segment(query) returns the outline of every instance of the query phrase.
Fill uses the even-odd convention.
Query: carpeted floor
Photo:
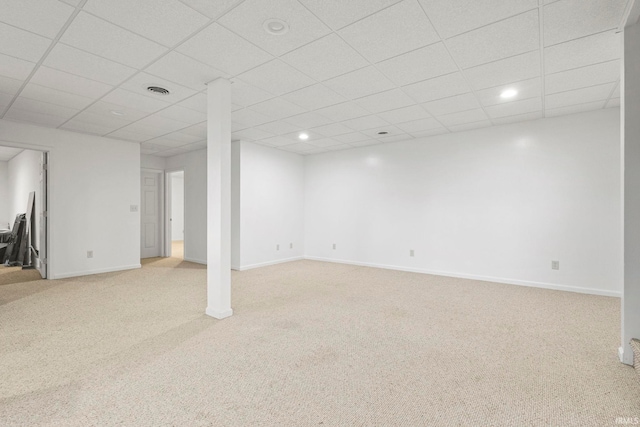
[[[632,368],[617,361],[620,322],[619,299],[303,260],[233,274],[233,317],[220,321],[204,316],[206,269],[173,258],[146,260],[143,269],[47,282],[47,287],[0,305],[0,425],[7,426],[405,426],[473,425],[484,426],[597,426],[616,425],[616,417],[640,417],[640,381]]]
[[[4,265],[0,264],[0,286],[17,283],[37,281],[35,280],[41,280],[40,273],[34,269],[22,269],[22,267],[8,267]]]

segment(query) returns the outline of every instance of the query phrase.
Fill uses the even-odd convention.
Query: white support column
[[[640,338],[640,119],[640,51],[640,23],[636,23],[626,27],[623,34],[624,38],[623,73],[621,91],[622,148],[623,162],[623,196],[624,230],[623,234],[624,244],[624,276],[622,306],[622,337],[621,358],[623,363],[632,365],[634,356],[629,342],[633,338]]]
[[[231,302],[231,202],[230,197],[231,173],[231,95],[230,82],[225,79],[218,79],[208,84],[207,97],[208,101],[207,122],[207,303],[206,314],[221,320],[232,315]]]

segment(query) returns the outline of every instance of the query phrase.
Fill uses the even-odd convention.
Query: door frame
[[[165,175],[164,170],[151,168],[141,168],[141,176],[143,172],[155,173],[159,175],[159,203],[161,207],[165,205]],[[164,209],[159,209],[160,218],[159,220],[160,228],[159,233],[160,257],[166,257],[166,249],[165,234],[162,225],[165,221],[165,214]],[[142,195],[140,188],[139,217],[139,222],[141,223]],[[140,227],[139,240],[141,243],[142,231],[142,227]]]
[[[185,167],[177,167],[179,168],[166,169],[164,172],[164,180],[166,184],[164,187],[164,207],[163,211],[164,217],[164,241],[163,252],[165,257],[170,257],[172,254],[172,240],[171,221],[172,197],[171,178],[171,174],[177,172],[182,172],[186,175]],[[183,198],[183,216],[186,224],[186,204]],[[184,247],[185,249],[187,245],[186,232],[183,239]],[[186,188],[183,193],[183,196],[186,192]]]

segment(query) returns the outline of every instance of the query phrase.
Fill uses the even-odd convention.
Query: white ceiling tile
[[[48,127],[57,127],[64,123],[67,119],[62,117],[38,113],[30,111],[21,110],[12,107],[5,115],[4,118],[16,121],[25,122]]]
[[[377,140],[366,140],[364,141],[360,141],[348,144],[352,147],[363,147],[368,146],[377,145],[381,144],[381,142]]]
[[[268,138],[260,141],[261,143],[266,144],[273,147],[281,147],[294,144],[297,142],[293,140],[292,139],[281,136],[276,136],[274,137]]]
[[[96,99],[102,96],[114,88],[113,86],[100,82],[71,74],[44,66],[40,66],[34,74],[30,81],[32,83],[51,88],[60,90],[78,95]]]
[[[131,120],[124,120],[118,117],[101,114],[97,114],[87,111],[81,112],[63,126],[64,128],[86,132],[103,135],[110,133],[131,123]]]
[[[255,129],[261,130],[276,135],[282,135],[291,133],[300,130],[297,126],[281,121],[275,121],[255,126]]]
[[[109,137],[130,141],[137,142],[146,141],[152,137],[143,133],[132,131],[128,129],[120,129],[116,131],[109,134],[108,137]]]
[[[399,136],[404,136],[404,138],[408,138],[407,134],[403,131],[395,126],[389,125],[382,125],[375,128],[370,129],[362,131],[362,133],[372,138],[380,140],[388,140],[391,138]],[[388,132],[385,134],[380,134],[380,132]]]
[[[183,107],[179,105],[173,105],[169,107],[164,109],[157,112],[157,115],[180,121],[189,124],[196,124],[206,120],[208,115],[188,108]]]
[[[333,121],[325,117],[314,112],[308,112],[294,116],[284,119],[287,122],[298,127],[307,129],[328,124]]]
[[[360,0],[338,1],[316,0],[300,0],[304,5],[329,26],[335,30],[339,29],[343,27],[401,1],[402,0]]]
[[[125,65],[136,68],[141,68],[165,52],[166,48],[161,45],[144,38],[85,12],[81,12],[73,21],[64,33],[60,41],[66,44]]]
[[[271,0],[267,2],[263,0],[247,0],[218,20],[220,24],[272,54],[278,56],[297,48],[329,33],[331,30],[296,0]],[[284,36],[268,34],[263,27],[264,22],[272,18],[277,18],[286,22],[289,26],[289,30]]]
[[[378,140],[384,143],[398,142],[402,141],[406,141],[414,139],[414,137],[410,135],[406,134],[402,133],[404,134],[395,135],[391,135],[386,137],[379,138]]]
[[[15,79],[7,77],[0,75],[0,93],[8,95],[15,95],[22,86],[24,80]]]
[[[241,123],[236,120],[232,120],[231,125],[231,132],[233,133],[242,130],[246,129],[251,128],[251,125]]]
[[[51,44],[51,40],[42,36],[1,23],[0,24],[0,53],[21,59],[33,62],[38,62],[42,57]]]
[[[206,139],[207,137],[207,124],[206,122],[188,127],[181,130],[180,129],[180,133],[183,133],[189,135],[195,136],[202,139]]]
[[[527,80],[491,88],[476,91],[476,96],[482,104],[482,105],[487,106],[511,102],[517,100],[532,98],[541,96],[541,78],[535,78]],[[501,93],[508,89],[512,89],[517,91],[517,95],[513,98],[505,99],[501,97]]]
[[[535,51],[492,62],[468,69],[464,71],[470,85],[476,90],[493,87],[529,79],[540,76],[541,71],[540,60],[540,51]]]
[[[148,111],[137,109],[130,105],[119,105],[103,101],[105,100],[100,100],[87,108],[83,113],[86,112],[91,113],[99,117],[108,118],[111,120],[116,120],[129,122],[138,120],[148,115]],[[112,110],[123,114],[121,116],[113,115]]]
[[[202,93],[198,93],[182,101],[177,104],[178,105],[206,114],[208,110],[207,101],[207,96]],[[239,107],[235,109],[239,109],[243,107]]]
[[[169,103],[165,102],[161,99],[155,99],[126,90],[118,88],[108,94],[102,98],[103,101],[114,104],[132,108],[150,113],[157,111],[170,105]]]
[[[280,95],[297,90],[315,83],[312,79],[290,66],[280,60],[276,59],[253,69],[238,76],[241,80],[277,95]]]
[[[234,5],[240,2],[240,0],[217,0],[213,1],[209,0],[179,0],[183,3],[191,7],[197,11],[205,15],[210,18],[216,18],[218,17]]]
[[[481,121],[468,123],[456,125],[450,125],[448,129],[452,132],[459,132],[477,129],[489,127],[493,124],[488,120],[483,120]]]
[[[333,147],[331,146],[345,145],[344,143],[334,140],[336,139],[327,138],[323,138],[325,139],[320,139],[311,141],[308,143],[317,147],[324,148]]]
[[[345,143],[351,144],[366,140],[370,139],[369,138],[368,136],[362,133],[358,132],[354,132],[346,134],[335,136],[333,139],[340,142]]]
[[[457,36],[450,39],[446,42],[455,61],[463,68],[467,68],[531,51],[539,48],[539,33],[538,14],[537,10],[519,15]]]
[[[439,37],[416,0],[405,0],[343,28],[339,33],[345,40],[365,57],[373,62],[378,62],[438,41]]]
[[[611,108],[620,107],[620,98],[612,98],[607,102],[606,107],[607,108]]]
[[[557,108],[547,108],[545,111],[545,117],[553,117],[595,110],[604,108],[605,101],[597,101],[593,102],[568,106]]]
[[[627,0],[563,0],[547,5],[543,8],[544,14],[544,40],[545,46],[549,46],[600,32],[617,28],[622,19]]]
[[[169,103],[174,103],[183,100],[196,94],[196,91],[165,79],[145,73],[141,72],[129,79],[119,87],[140,95],[164,102]],[[146,89],[150,86],[158,86],[170,90],[170,95],[162,95],[151,92]]]
[[[83,0],[60,0],[74,7],[78,6],[81,2]]]
[[[548,109],[552,109],[579,104],[583,104],[598,101],[603,101],[608,99],[616,83],[605,84],[579,89],[547,95],[545,99],[545,107]]]
[[[619,59],[606,62],[578,68],[562,72],[547,75],[545,78],[545,93],[550,94],[611,82],[614,82],[621,78],[621,68]]]
[[[333,123],[321,126],[312,129],[312,131],[324,136],[329,137],[333,137],[353,132],[353,130],[339,123]]]
[[[13,99],[14,95],[4,94],[6,93],[0,93],[0,113],[3,113],[4,111],[9,105]]]
[[[20,96],[31,99],[71,108],[79,110],[83,109],[96,100],[93,98],[86,97],[38,85],[33,83],[28,83],[21,92]]]
[[[458,69],[443,43],[437,43],[401,55],[384,61],[377,64],[377,68],[385,74],[395,83],[399,85],[405,85],[447,74],[457,71]]]
[[[512,116],[529,113],[542,112],[542,99],[539,97],[521,100],[516,100],[486,107],[485,110],[492,119],[501,117]]]
[[[365,131],[371,129],[376,129],[385,127],[390,126],[386,121],[375,115],[371,115],[348,120],[342,122],[342,124],[356,131]]]
[[[186,87],[200,91],[206,89],[206,84],[220,77],[229,77],[227,74],[177,52],[174,51],[169,53],[145,69],[149,74],[163,78],[169,81],[174,82]]]
[[[0,3],[0,21],[49,38],[51,39],[55,38],[75,9],[56,0],[1,0]]]
[[[371,95],[358,99],[354,102],[373,113],[377,113],[408,106],[416,104],[415,102],[400,89],[393,89],[391,90]]]
[[[611,97],[620,98],[620,83],[619,81]]]
[[[363,58],[360,54],[348,45],[339,37],[335,34],[329,34],[329,35],[299,48],[281,57],[282,60],[313,78],[319,81],[321,81],[347,73],[369,65],[368,61]]]
[[[621,47],[620,36],[612,31],[610,31],[578,39],[545,48],[544,52],[545,66],[545,73],[548,74],[608,61],[620,58],[620,53]]]
[[[35,67],[35,63],[34,63],[5,55],[0,54],[0,75],[6,77],[14,79],[22,80],[22,81],[26,80]]]
[[[71,108],[26,98],[20,96],[13,102],[12,108],[24,111],[28,111],[36,113],[50,115],[68,119],[79,112],[79,109]]]
[[[283,98],[278,97],[251,106],[251,109],[257,112],[273,118],[274,119],[279,119],[307,112],[304,108],[290,102]]]
[[[434,129],[442,128],[442,124],[433,118],[426,118],[399,124],[396,126],[400,129],[406,132],[414,135],[420,132],[428,131]]]
[[[491,119],[497,125],[513,123],[517,123],[527,121],[541,119],[543,116],[542,110],[538,112],[528,113],[513,116],[509,116]]]
[[[264,90],[248,84],[239,79],[235,78],[232,80],[231,95],[232,103],[245,107],[255,104],[274,97],[274,95]]]
[[[374,67],[371,66],[325,81],[324,84],[339,94],[349,99],[354,99],[394,88],[395,86],[391,81]]]
[[[445,115],[438,117],[438,121],[439,121],[444,125],[448,127],[470,123],[488,120],[488,118],[485,113],[482,109],[477,109],[475,110],[471,110]]]
[[[189,124],[164,117],[156,113],[139,120],[130,126],[136,125],[142,128],[147,127],[152,132],[159,136],[162,135],[186,128]]]
[[[88,0],[84,7],[84,10],[166,46],[173,46],[188,36],[195,30],[208,22],[208,18],[176,0],[111,0],[107,1],[99,0]]]
[[[51,51],[43,62],[46,66],[97,81],[112,85],[116,85],[121,83],[134,74],[136,70],[132,68],[68,46],[58,43]]]
[[[293,144],[282,147],[283,150],[299,153],[318,149],[318,147],[312,145],[307,143],[295,143]]]
[[[406,122],[428,118],[430,117],[429,113],[425,109],[418,105],[413,105],[401,108],[380,113],[377,115],[391,124],[405,123]]]
[[[0,146],[0,161],[8,161],[23,151],[22,149],[9,147]]]
[[[270,117],[247,108],[243,108],[245,109],[238,110],[231,113],[231,117],[233,122],[237,122],[245,125],[249,127],[256,126],[264,123],[271,122],[273,119]]]
[[[347,99],[321,84],[316,84],[293,92],[290,92],[282,97],[308,110],[314,110],[344,102]]]
[[[428,112],[434,116],[439,116],[452,113],[469,110],[476,109],[481,107],[473,93],[467,93],[422,104],[422,105]]]
[[[158,138],[154,138],[144,142],[141,145],[141,147],[146,148],[151,148],[155,149],[159,151],[168,148],[175,148],[184,146],[186,144],[182,142],[171,139],[167,139],[166,137],[160,137]],[[163,149],[159,147],[165,147]]]
[[[189,144],[201,141],[201,137],[190,135],[181,131],[177,131],[163,136],[165,140],[175,141],[176,143],[185,144]]]
[[[267,139],[275,136],[273,134],[253,128],[249,128],[244,130],[233,133],[232,138],[235,139],[247,140],[251,141]]]
[[[538,7],[538,0],[511,0],[507,1],[501,0],[420,0],[427,14],[438,31],[441,37],[448,38],[524,12]]]
[[[346,120],[367,115],[371,113],[353,102],[346,102],[340,104],[334,105],[316,110],[316,113],[328,118],[333,121],[337,121]]]
[[[255,67],[272,59],[271,55],[216,23],[214,23],[178,47],[177,51],[193,58],[231,75],[235,75]]]
[[[158,153],[154,154],[160,157],[170,157],[186,153],[190,151],[191,150],[182,147],[178,147],[178,148],[169,149],[164,151],[156,152]]]
[[[423,138],[449,133],[448,129],[444,127],[440,127],[436,128],[432,128],[434,129],[412,132],[409,134],[415,138]]]
[[[416,101],[422,103],[466,93],[470,91],[469,86],[464,79],[461,73],[458,72],[405,86],[403,88],[404,92]]]

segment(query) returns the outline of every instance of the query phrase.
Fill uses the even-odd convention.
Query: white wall
[[[35,231],[35,248],[39,249],[40,222],[39,215],[41,211],[42,201],[42,194],[40,182],[40,172],[42,157],[42,151],[25,150],[12,158],[8,163],[8,180],[9,202],[9,217],[15,220],[16,214],[26,213],[29,199],[29,194],[35,191],[35,218],[36,222],[32,225]]]
[[[176,173],[171,174],[171,235],[172,241],[184,241],[184,174],[176,172]]]
[[[148,155],[140,154],[141,166],[142,169],[147,169],[164,170],[166,166],[166,159],[163,157]]]
[[[640,265],[638,261],[640,256],[640,123],[638,119],[640,115],[640,23],[625,28],[624,35],[624,51],[622,89],[622,105],[623,155],[622,160],[624,168],[624,288],[622,306],[622,358],[624,363],[633,364],[633,352],[629,344],[632,338],[640,339]]]
[[[620,295],[621,285],[619,109],[608,110],[488,128],[418,140],[308,156],[306,160],[305,251],[307,257],[433,273],[610,295]],[[560,261],[560,270],[551,270],[551,260]],[[411,249],[415,251],[415,257],[408,256]]]
[[[304,253],[304,158],[299,155],[247,142],[235,142],[232,150],[233,162],[237,163],[238,147],[240,164],[239,171],[240,176],[239,191],[239,221],[232,225],[232,240],[239,237],[239,259],[232,259],[233,269],[246,269],[301,258]],[[233,183],[235,175],[232,171],[232,191],[238,191],[238,186]],[[234,212],[234,197],[232,194],[232,217],[237,216]],[[239,223],[239,230],[233,230]]]
[[[206,264],[207,247],[207,164],[206,149],[204,149],[166,158],[166,171],[179,170],[184,170],[184,260]]]
[[[0,229],[11,228],[10,221],[11,223],[10,210],[9,206],[10,204],[10,199],[8,181],[8,161],[0,161]]]
[[[0,144],[29,149],[49,151],[49,227],[49,278],[58,278],[140,267],[140,223],[139,212],[130,212],[130,205],[140,205],[140,148],[138,144],[14,122],[0,119]],[[93,250],[95,258],[87,259],[87,250]]]

